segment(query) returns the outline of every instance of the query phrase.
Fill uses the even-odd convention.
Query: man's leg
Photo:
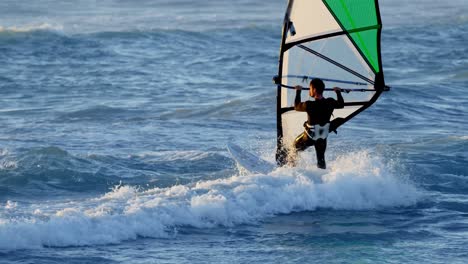
[[[297,156],[297,152],[299,151],[303,151],[314,144],[314,141],[310,139],[306,133],[304,132],[297,137],[296,137],[294,145],[295,153],[289,157],[289,163],[293,166],[295,166],[295,164]]]
[[[317,139],[317,140],[315,143],[315,147],[317,159],[317,167],[321,169],[326,169],[325,154],[327,144],[327,140],[325,139]]]

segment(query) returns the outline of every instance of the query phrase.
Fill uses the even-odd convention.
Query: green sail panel
[[[323,1],[337,21],[345,31],[352,32],[349,35],[363,56],[365,58],[376,73],[380,71],[378,43],[378,32],[377,28],[380,26],[378,22],[375,0],[324,0]],[[356,32],[355,29],[361,29],[363,28],[368,28],[365,30]]]

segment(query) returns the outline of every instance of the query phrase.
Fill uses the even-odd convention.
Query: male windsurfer
[[[309,95],[315,99],[315,101],[309,101],[301,102],[301,94],[302,86],[295,86],[296,92],[294,107],[295,111],[307,112],[308,119],[304,124],[305,130],[295,139],[294,148],[296,151],[290,161],[294,165],[294,156],[297,155],[297,151],[303,151],[311,146],[315,146],[317,161],[317,168],[326,169],[325,154],[327,143],[327,138],[330,127],[330,119],[334,109],[339,109],[344,108],[344,101],[341,93],[342,89],[337,87],[333,88],[337,95],[337,101],[333,98],[324,98],[323,93],[325,86],[321,79],[315,78],[309,83]]]

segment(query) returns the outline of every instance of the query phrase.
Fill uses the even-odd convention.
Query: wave
[[[468,71],[464,70],[457,72],[455,72],[453,77],[455,80],[464,81],[468,80]]]
[[[45,32],[54,33],[62,35],[75,36],[83,35],[88,36],[94,36],[98,38],[124,38],[129,39],[155,37],[176,37],[184,36],[192,40],[202,40],[211,39],[211,34],[219,34],[228,36],[230,41],[238,41],[237,36],[241,34],[250,34],[254,36],[261,35],[265,35],[265,32],[271,33],[276,36],[279,29],[270,25],[258,26],[247,25],[221,28],[211,27],[204,29],[193,29],[189,27],[157,27],[153,26],[143,27],[124,27],[118,30],[114,26],[107,28],[100,28],[88,29],[84,28],[81,30],[75,25],[71,30],[62,24],[40,23],[32,23],[30,24],[22,25],[4,26],[0,25],[0,35],[5,34],[9,35],[29,33],[40,33]]]
[[[63,150],[57,147],[45,147],[30,149],[20,153],[14,153],[1,157],[0,164],[3,164],[0,168],[0,187],[5,190],[0,197],[51,197],[60,193],[95,191],[97,190],[106,191],[109,183],[118,183],[118,179],[115,179],[106,174],[101,172],[98,165],[88,160],[74,156]]]
[[[3,33],[23,33],[41,31],[64,32],[63,31],[63,26],[58,24],[40,23],[39,24],[35,24],[19,26],[9,26],[5,27],[0,25],[0,34]]]
[[[194,184],[178,185],[166,188],[155,188],[144,190],[129,186],[118,186],[101,197],[78,201],[49,204],[22,204],[11,201],[3,207],[7,211],[14,207],[14,213],[23,216],[0,219],[0,249],[12,250],[29,248],[79,246],[115,243],[140,237],[169,238],[177,234],[177,229],[183,227],[205,228],[230,227],[241,224],[253,224],[275,215],[314,210],[321,208],[340,210],[371,210],[414,205],[422,198],[421,192],[410,183],[392,173],[390,168],[378,157],[363,151],[338,157],[330,163],[331,169],[327,171],[319,171],[306,166],[292,169],[280,168],[267,175],[236,175],[221,179],[200,181]]]
[[[148,188],[156,186],[161,187],[171,186],[177,183],[187,183],[211,173],[219,173],[232,167],[233,163],[226,157],[215,152],[183,151],[172,151],[150,152],[123,157],[93,154],[85,155],[73,155],[64,150],[57,147],[45,147],[31,149],[18,153],[11,153],[5,149],[0,149],[0,198],[5,197],[35,197],[50,198],[54,195],[69,195],[73,193],[105,193],[111,187],[121,183]]]
[[[196,119],[200,117],[204,119],[209,118],[220,118],[227,119],[236,117],[236,120],[245,118],[251,120],[253,114],[261,116],[268,116],[275,111],[272,103],[275,99],[275,94],[270,92],[266,93],[264,92],[253,96],[237,98],[226,100],[216,104],[212,104],[204,106],[202,105],[195,109],[194,107],[180,108],[166,111],[160,115],[160,118],[164,120],[171,119]]]
[[[453,136],[452,138],[456,140],[464,141],[468,141],[468,135],[464,135],[462,136]]]
[[[88,108],[71,112],[65,113],[59,116],[55,121],[58,122],[68,122],[91,121],[100,121],[98,122],[107,121],[113,121],[117,119],[135,119],[141,115],[143,111],[137,110],[131,110],[123,108],[105,106],[103,105],[99,105],[97,106],[92,106]]]

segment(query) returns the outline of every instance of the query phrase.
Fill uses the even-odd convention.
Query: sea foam
[[[0,26],[0,33],[6,32],[9,33],[21,33],[39,31],[53,31],[58,32],[63,31],[63,26],[58,24],[41,23],[37,23],[37,24],[24,25],[20,26],[9,26],[3,27],[5,26]]]
[[[118,186],[103,196],[91,199],[59,203],[28,205],[15,204],[15,208],[23,217],[0,219],[0,249],[9,250],[28,248],[77,246],[116,243],[141,237],[170,237],[178,227],[189,226],[197,228],[229,227],[241,224],[253,224],[278,214],[315,210],[321,208],[340,210],[367,210],[414,205],[421,197],[421,192],[410,183],[397,175],[380,158],[363,151],[338,157],[329,163],[330,169],[324,171],[310,167],[288,168],[280,168],[267,175],[258,174],[250,175],[236,175],[226,178],[199,182],[189,185],[179,185],[167,188],[156,188],[145,190],[129,186]]]

